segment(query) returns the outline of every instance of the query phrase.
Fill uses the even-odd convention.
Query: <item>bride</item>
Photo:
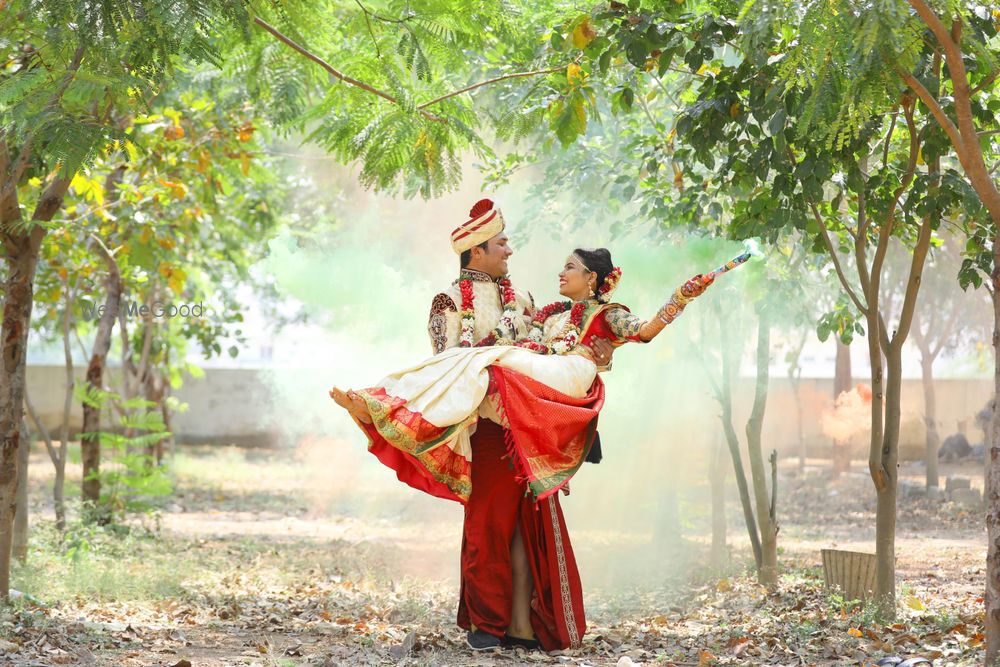
[[[687,304],[713,283],[713,275],[698,275],[681,285],[649,321],[641,319],[610,299],[622,275],[606,248],[592,250],[578,249],[568,256],[559,277],[559,293],[568,299],[550,304],[536,312],[528,334],[519,340],[498,339],[490,346],[474,347],[469,336],[462,336],[461,343],[411,367],[388,375],[372,388],[345,391],[335,387],[329,391],[336,403],[347,410],[369,438],[369,448],[407,484],[437,496],[465,502],[471,493],[470,466],[472,453],[469,439],[480,415],[490,417],[505,427],[508,452],[520,480],[525,481],[537,501],[561,489],[585,461],[592,445],[605,392],[589,345],[594,338],[606,338],[616,347],[629,342],[649,342],[679,315]]]

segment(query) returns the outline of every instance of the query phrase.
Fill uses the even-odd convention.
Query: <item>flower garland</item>
[[[542,354],[565,354],[574,348],[579,341],[583,319],[587,306],[585,301],[576,302],[568,301],[551,303],[538,311],[532,321],[531,330],[525,339],[518,341],[517,345]],[[570,309],[570,317],[565,328],[555,337],[549,346],[542,342],[542,335],[544,324],[550,317],[564,312]]]
[[[487,346],[498,344],[509,344],[515,336],[516,295],[509,279],[505,277],[498,281],[502,295],[503,311],[499,320],[498,326],[479,342],[475,344],[474,337],[475,316],[474,305],[474,296],[472,280],[463,274],[459,280],[459,287],[462,301],[460,347]]]
[[[621,267],[614,267],[610,273],[605,278],[600,288],[598,289],[596,297],[599,302],[604,303],[608,303],[611,295],[617,287],[622,275]]]
[[[555,338],[551,346],[554,354],[566,354],[576,346],[579,341],[584,311],[586,310],[586,302],[581,301],[574,304],[570,314],[570,318],[566,329],[562,332],[560,336]]]

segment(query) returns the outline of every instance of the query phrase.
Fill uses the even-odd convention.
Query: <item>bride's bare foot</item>
[[[345,409],[353,416],[363,423],[371,424],[372,420],[366,403],[356,394],[352,391],[344,391],[334,386],[329,393],[331,397],[336,403]]]

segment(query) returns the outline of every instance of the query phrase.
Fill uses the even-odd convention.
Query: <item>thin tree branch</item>
[[[776,534],[779,530],[776,519],[777,485],[778,480],[777,471],[777,451],[775,448],[769,457],[771,472],[771,493],[769,510],[769,514],[772,526],[773,526]]]
[[[823,239],[829,253],[833,262],[838,276],[842,285],[854,304],[862,314],[867,314],[868,308],[860,300],[847,279],[842,267],[837,250],[833,245],[826,225],[816,205],[812,200],[808,200],[809,205],[818,224],[821,230]]]
[[[821,230],[823,239],[833,263],[839,279],[846,292],[854,304],[862,314],[867,314],[868,309],[866,305],[862,303],[847,279],[841,264],[838,253],[832,242],[829,231],[815,202],[811,198],[806,198],[811,210]],[[787,154],[793,166],[798,163],[790,147],[786,147]],[[859,226],[859,234],[857,238],[861,238],[862,230]]]
[[[897,71],[906,84],[913,90],[921,101],[926,105],[940,125],[945,130],[959,154],[960,161],[963,161],[965,149],[958,128],[945,113],[939,103],[915,77],[897,66]]]
[[[883,169],[886,168],[888,161],[888,155],[891,144],[891,138],[894,130],[898,115],[898,112],[894,112],[892,116],[890,124],[885,140],[883,150]]]
[[[961,54],[954,34],[944,24],[931,8],[922,0],[909,0],[909,3],[921,19],[928,27],[934,35],[944,51],[950,67],[953,59],[957,59],[961,64]],[[953,77],[957,72],[953,69],[952,73]],[[964,75],[964,66],[962,74]]]
[[[935,314],[937,309],[933,308],[929,308],[930,314],[928,317],[925,313],[923,316],[919,312],[914,314],[914,324],[911,330],[911,335],[922,356],[926,357],[930,357],[930,349],[927,338],[933,330]],[[924,332],[921,323],[929,317],[926,322],[927,326],[927,333]]]
[[[86,347],[80,335],[78,330],[74,327],[73,334],[75,339],[78,347],[81,352],[81,358],[86,359],[88,356],[88,352]]]
[[[255,17],[254,22],[277,39],[310,60],[317,64],[334,77],[348,84],[369,92],[398,106],[400,105],[399,101],[390,95],[365,83],[344,74],[324,60],[282,33],[259,17]],[[421,114],[430,121],[443,122],[443,118],[422,110]]]
[[[59,455],[54,446],[50,434],[47,429],[38,417],[38,415],[30,398],[26,382],[23,393],[25,405],[29,414],[37,429],[41,434],[46,446],[47,451],[52,462],[55,466],[59,466]]]
[[[130,376],[137,374],[130,347],[130,341],[125,312],[125,308],[121,308],[118,313],[120,334],[122,351],[122,372],[123,390],[122,395],[126,400],[132,398],[133,392],[130,380]]]
[[[74,297],[81,277],[78,273],[76,279],[71,287],[67,281],[64,305],[62,334],[66,380],[66,387],[64,396],[63,415],[60,432],[59,460],[63,463],[66,459],[69,440],[69,423],[74,395],[75,379],[74,364],[70,341],[70,332],[72,328],[72,308]]]
[[[421,110],[445,100],[458,95],[490,84],[509,79],[541,75],[549,74],[563,70],[567,68],[569,64],[559,66],[554,68],[515,73],[503,75],[468,86],[419,105],[416,109]]]
[[[109,210],[122,205],[130,203],[136,206],[141,206],[153,200],[156,195],[150,195],[139,200],[131,202],[121,199],[117,197],[100,205],[96,205],[89,208],[73,218],[64,218],[55,219],[54,222],[59,223],[67,223],[78,222],[87,218],[99,212]]]
[[[939,330],[938,339],[935,344],[931,347],[930,351],[931,359],[935,360],[943,349],[946,343],[951,337],[955,327],[959,319],[959,313],[957,308],[951,311],[950,315],[943,328]]]
[[[642,96],[638,97],[639,104],[654,130],[657,130],[657,132],[666,143],[667,136],[662,133],[658,131],[657,123],[649,110],[645,100]]]
[[[971,94],[974,95],[991,85],[1000,75],[1000,68],[998,68],[989,75],[979,84],[971,90]]]
[[[407,8],[408,16],[402,19],[395,19],[383,16],[376,13],[363,6],[360,1],[356,0],[358,5],[365,13],[368,16],[382,22],[398,24],[404,24],[408,21],[416,16],[416,14],[410,12],[409,8]]]
[[[906,120],[910,142],[908,163],[899,187],[896,189],[885,219],[879,230],[879,240],[873,260],[871,270],[872,287],[873,293],[877,295],[880,284],[882,267],[888,250],[889,240],[892,234],[897,209],[903,193],[908,189],[914,178],[919,152],[919,139],[920,135],[917,131],[913,117],[914,104],[904,104],[904,116]]]
[[[155,324],[151,316],[147,314],[144,321],[143,341],[137,375],[140,385],[144,385],[148,374],[150,370],[150,365],[149,358],[152,344],[153,332]],[[151,292],[151,300],[154,304],[158,299],[160,286],[159,283],[154,283]]]
[[[972,93],[961,50],[962,22],[958,19],[953,19],[950,34],[941,20],[924,0],[909,0],[912,7],[932,31],[944,50],[952,86],[956,118],[960,137],[959,142],[949,133],[959,158],[973,186],[980,195],[995,220],[1000,213],[1000,194],[991,179],[984,177],[988,172],[984,159],[974,121],[971,100]],[[1000,245],[994,250],[1000,255]]]
[[[387,93],[346,75],[321,58],[282,33],[259,17],[255,17],[254,22],[276,38],[318,65],[339,80],[367,91],[380,97],[396,105],[400,105],[399,101]],[[444,122],[445,119],[426,111],[427,108],[448,99],[481,87],[509,79],[543,75],[563,70],[569,65],[564,65],[552,68],[507,74],[492,78],[454,91],[419,105],[415,108],[426,118],[436,122]]]
[[[376,51],[376,55],[380,60],[382,57],[372,26],[370,18],[370,13],[359,0],[355,0],[357,4],[362,10],[364,14],[369,33],[371,37],[373,45]]]
[[[680,106],[675,94],[670,91],[656,74],[651,71],[647,74],[652,78],[652,80],[656,83],[675,106]]]
[[[863,186],[858,195],[858,233],[855,239],[854,250],[857,269],[862,290],[868,300],[871,293],[871,278],[868,270],[866,248],[868,239],[867,232],[870,222],[870,218],[868,214],[866,192]],[[864,171],[867,167],[867,157],[862,157],[860,168]]]
[[[933,215],[926,215],[922,222],[916,245],[913,252],[908,280],[908,284],[899,320],[899,327],[893,336],[891,344],[898,350],[907,337],[912,321],[920,285],[924,263],[929,248],[932,229]]]

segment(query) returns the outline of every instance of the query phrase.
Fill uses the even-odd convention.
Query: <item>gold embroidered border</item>
[[[549,506],[555,544],[559,573],[560,595],[570,643],[570,648],[579,648],[581,642],[576,623],[568,577],[565,553],[558,516],[556,512],[554,500],[550,497],[546,499]]]

